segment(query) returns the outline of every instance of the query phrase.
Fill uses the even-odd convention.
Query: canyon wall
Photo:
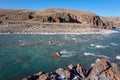
[[[113,27],[113,25],[112,21],[110,21],[106,19],[102,20],[104,19],[99,16],[95,14],[90,12],[80,11],[73,10],[63,9],[58,9],[50,8],[52,9],[47,9],[38,11],[22,10],[12,10],[0,9],[0,24],[9,22],[30,21],[31,23],[36,21],[44,23],[48,22],[46,23],[73,23],[84,24],[84,25],[88,24],[93,27],[102,28],[108,29]]]

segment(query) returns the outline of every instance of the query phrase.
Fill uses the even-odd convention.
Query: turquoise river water
[[[82,64],[84,66],[89,66],[98,58],[106,58],[113,62],[115,62],[119,64],[120,66],[120,33],[113,33],[109,34],[99,34],[79,35],[61,34],[51,35],[31,34],[1,34],[0,37],[0,80],[20,80],[25,77],[33,74],[40,71],[49,72],[53,71],[60,67],[65,67],[69,64],[71,64],[71,63],[76,65],[78,63]],[[57,58],[55,58],[50,55],[55,52],[59,52],[63,55],[61,57]]]

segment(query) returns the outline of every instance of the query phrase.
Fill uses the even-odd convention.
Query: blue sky
[[[120,0],[0,0],[0,8],[7,9],[24,9],[35,10],[39,10],[49,8],[65,8],[69,9],[82,10],[89,11],[97,14],[103,16],[120,16]]]

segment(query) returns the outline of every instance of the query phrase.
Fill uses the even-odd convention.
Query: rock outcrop
[[[24,80],[120,80],[120,70],[117,64],[113,63],[112,63],[109,61],[105,59],[99,59],[97,60],[96,60],[95,64],[89,68],[86,68],[82,66],[79,64],[76,66],[75,66],[72,64],[68,65],[68,67],[66,68],[59,68],[54,72],[48,73],[40,72],[38,73],[23,79]]]
[[[99,79],[104,80],[120,80],[120,73],[118,72],[119,70],[117,64],[113,63],[111,63],[105,59],[101,60],[96,61],[96,62],[92,68],[92,69],[89,75],[88,74],[88,79],[93,80],[101,80]]]
[[[113,16],[109,17],[104,17],[108,20],[106,21],[109,21],[113,22],[113,26],[116,27],[120,28],[120,15],[119,17],[117,16]]]
[[[92,27],[103,28],[111,28],[113,26],[110,21],[107,21],[107,24],[106,21],[102,20],[100,16],[97,15],[90,12],[80,11],[73,10],[63,9],[47,9],[39,11],[22,10],[7,10],[1,9],[0,12],[0,20],[4,22],[11,22],[28,21],[34,22],[35,21],[43,22],[54,23],[73,23],[84,24],[84,25],[88,24],[92,26]]]
[[[29,20],[33,18],[34,12],[33,11],[23,10],[2,10],[4,9],[0,10],[0,20],[4,21],[2,22],[7,21],[25,21]]]

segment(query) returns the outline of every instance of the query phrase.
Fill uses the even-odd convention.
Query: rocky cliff
[[[105,59],[97,59],[96,62],[92,66],[88,68],[84,67],[79,64],[76,65],[78,66],[74,66],[73,64],[68,65],[68,67],[64,68],[59,68],[53,72],[48,73],[40,72],[28,77],[27,77],[22,80],[120,80],[120,69],[117,64],[113,63],[112,63],[109,61]]]
[[[105,17],[107,20],[113,22],[113,26],[115,27],[119,27],[120,29],[120,15],[119,17],[117,16],[112,16],[110,17]]]
[[[15,21],[13,22],[22,21],[30,21],[32,22],[37,21],[41,22],[56,23],[73,23],[84,24],[84,25],[88,24],[94,27],[101,28],[111,28],[113,25],[111,21],[105,20],[104,20],[99,16],[90,12],[80,11],[73,10],[63,9],[57,9],[51,8],[53,9],[47,9],[38,11],[22,10],[10,10],[0,9],[0,24],[2,24],[2,22],[8,22]]]

